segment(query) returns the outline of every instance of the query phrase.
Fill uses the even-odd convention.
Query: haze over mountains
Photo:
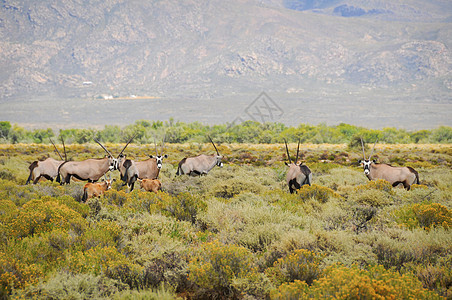
[[[10,102],[33,98],[60,99],[95,99],[106,95],[115,97],[148,96],[176,99],[252,99],[263,90],[282,101],[297,98],[324,97],[338,101],[348,101],[352,96],[371,101],[376,99],[444,102],[450,105],[452,92],[452,0],[401,0],[397,1],[363,0],[249,0],[212,1],[180,0],[158,1],[112,0],[103,1],[91,0],[39,0],[2,0],[0,11],[0,100]]]

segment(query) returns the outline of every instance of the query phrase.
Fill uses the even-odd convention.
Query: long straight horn
[[[217,148],[212,140],[210,136],[208,136],[216,151],[218,156],[220,156],[219,151],[218,152]]]
[[[363,159],[366,160],[365,156],[365,152],[364,145],[362,138],[360,138],[362,146],[363,154]]]
[[[62,136],[60,136],[63,146],[65,159],[63,160],[67,161],[67,152],[66,152],[64,140]]]
[[[300,144],[300,140],[299,138],[297,149],[297,151],[295,163],[296,165],[298,163],[299,149]]]
[[[375,142],[370,155],[369,157],[369,161],[370,161],[374,151],[375,146],[378,140],[378,138]]]
[[[49,138],[49,139],[53,145],[57,153],[61,159],[62,161],[63,159],[61,155],[53,142],[51,138]]]
[[[100,145],[106,152],[110,157],[114,157],[113,156],[100,142],[96,139],[93,140]]]
[[[158,156],[158,151],[156,141],[154,136],[154,140],[155,148],[156,156]]]
[[[119,157],[124,151],[133,139],[135,138],[136,134],[135,135],[131,137],[127,143],[118,156]]]
[[[161,154],[162,155],[163,155],[164,149],[164,147],[166,135],[165,133],[162,141]]]
[[[292,163],[289,152],[286,139],[284,139],[286,150],[289,162],[290,165]]]

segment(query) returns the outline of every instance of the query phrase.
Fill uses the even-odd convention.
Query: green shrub
[[[308,199],[312,198],[315,199],[321,203],[325,203],[331,198],[341,198],[341,196],[332,190],[332,189],[314,184],[310,185],[312,186],[306,185],[304,185],[299,189],[297,191],[298,194],[301,199]]]
[[[211,187],[211,191],[210,192],[213,196],[217,197],[226,198],[231,198],[243,192],[249,192],[259,194],[264,190],[263,186],[253,180],[246,179],[240,178],[233,178],[222,181],[218,181],[215,185]]]
[[[152,194],[153,199],[159,199],[151,205],[151,212],[160,212],[165,215],[173,217],[180,221],[186,221],[190,222],[195,223],[197,218],[198,213],[205,210],[207,206],[200,196],[195,195],[186,192],[173,196],[163,192],[160,192],[156,194]]]
[[[86,221],[80,214],[69,208],[66,205],[53,201],[32,200],[23,205],[16,218],[12,220],[8,226],[9,236],[19,238],[44,232],[52,231],[54,229],[62,229],[67,230],[71,229],[79,233],[86,225]]]
[[[237,290],[237,287],[243,287],[246,278],[251,281],[260,279],[260,276],[257,276],[257,268],[254,263],[252,253],[247,249],[243,247],[232,245],[224,245],[215,240],[202,245],[197,254],[193,256],[189,263],[189,280],[204,290],[203,292],[215,298],[222,297],[237,297],[241,291]],[[266,290],[265,288],[253,290]],[[259,282],[254,282],[254,284],[259,284]],[[262,285],[267,282],[261,282]],[[235,281],[237,284],[235,287]]]
[[[411,274],[407,274],[401,275],[397,272],[390,271],[385,269],[381,266],[375,266],[371,267],[367,270],[362,270],[355,265],[349,268],[341,265],[334,265],[326,269],[322,277],[317,280],[310,286],[302,281],[296,281],[292,283],[284,283],[279,288],[272,292],[271,299],[320,299],[324,298],[347,299],[441,299],[440,296],[423,288],[421,282]]]
[[[33,284],[37,283],[39,279],[43,274],[39,266],[35,264],[31,264],[15,258],[8,255],[4,252],[0,252],[0,297],[6,299],[9,294],[15,289],[21,289]]]
[[[452,227],[452,211],[446,207],[440,204],[436,203],[422,203],[420,204],[414,204],[408,205],[396,211],[396,217],[399,224],[410,229],[417,228],[423,228],[427,230],[431,230],[433,228],[442,227],[448,229]]]
[[[305,281],[306,283],[310,284],[318,277],[321,272],[321,265],[324,255],[323,255],[303,249],[299,249],[290,253],[286,256],[277,260],[273,265],[273,267],[267,269],[266,272],[279,285],[285,282],[291,282],[297,280]]]
[[[54,275],[47,281],[28,286],[22,290],[17,290],[13,293],[14,298],[25,299],[110,299],[119,292],[128,290],[128,286],[120,281],[111,279],[104,276],[98,276],[90,274],[74,274],[63,272]]]
[[[115,222],[107,220],[101,220],[91,225],[91,227],[84,232],[83,237],[83,242],[85,250],[99,246],[104,247],[109,247],[107,246],[115,247],[119,244],[121,236],[122,228]]]
[[[355,188],[355,191],[365,191],[370,189],[377,190],[392,194],[393,193],[393,189],[391,184],[387,181],[382,179],[377,179],[379,180],[372,180],[368,182],[368,183],[364,185],[360,185]]]

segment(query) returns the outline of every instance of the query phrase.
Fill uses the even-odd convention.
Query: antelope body
[[[298,163],[299,148],[300,142],[298,144],[297,153],[295,162],[292,162],[290,156],[287,144],[285,140],[286,149],[289,161],[289,163],[285,162],[285,163],[289,168],[286,178],[290,193],[293,193],[304,185],[306,184],[311,185],[312,179],[312,174],[310,170],[306,165],[302,165],[302,162]]]
[[[208,172],[216,166],[223,167],[222,159],[223,157],[219,153],[213,141],[209,138],[215,149],[217,154],[209,155],[202,154],[195,157],[190,157],[182,159],[179,163],[177,173],[175,174],[180,175],[187,174],[192,176],[201,175],[207,175]]]
[[[419,177],[418,172],[411,167],[395,167],[388,164],[378,164],[375,160],[371,160],[372,155],[375,147],[376,141],[373,147],[371,154],[368,159],[365,158],[365,154],[363,141],[361,140],[363,151],[364,160],[359,160],[359,164],[363,164],[364,173],[369,180],[383,179],[391,183],[392,186],[394,187],[402,183],[405,189],[410,190],[412,184],[419,184]]]
[[[53,145],[61,160],[56,160],[50,157],[42,161],[35,161],[29,165],[30,174],[26,182],[27,185],[31,180],[35,185],[39,180],[42,177],[52,181],[58,174],[58,169],[60,165],[64,163],[67,159],[66,152],[63,139],[62,139],[64,150],[65,157],[64,161],[63,158],[56,147],[52,140],[50,140]]]
[[[161,189],[162,184],[161,183],[158,179],[142,179],[140,183],[140,187],[145,190],[151,192],[157,193],[157,191]]]
[[[52,181],[58,174],[58,167],[65,162],[61,160],[56,160],[50,157],[42,161],[35,161],[29,165],[30,174],[26,182],[28,185],[31,180],[35,185],[38,181],[42,177]]]
[[[85,184],[84,189],[82,200],[84,202],[89,199],[95,197],[99,197],[103,195],[105,191],[111,189],[111,185],[115,180],[116,179],[111,180],[111,178],[98,183],[89,183]]]
[[[114,171],[117,167],[117,160],[99,141],[95,140],[107,153],[106,157],[99,159],[89,159],[82,161],[68,161],[60,165],[58,171],[57,182],[60,182],[60,184],[69,184],[72,176],[78,179],[83,181],[94,182],[98,181],[99,179],[109,171]]]

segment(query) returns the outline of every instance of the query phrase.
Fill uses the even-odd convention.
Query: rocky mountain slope
[[[180,0],[158,1],[119,0],[59,0],[1,0],[0,8],[0,99],[20,99],[24,97],[51,96],[69,98],[95,98],[105,94],[120,97],[134,95],[143,96],[209,98],[245,94],[263,90],[278,93],[345,97],[349,93],[410,95],[437,100],[450,100],[452,88],[452,2],[445,0],[418,1],[344,0],[248,0],[212,1]]]

